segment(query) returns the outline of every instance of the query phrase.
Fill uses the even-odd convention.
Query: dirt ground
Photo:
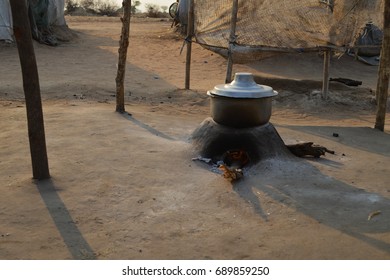
[[[78,37],[57,47],[34,44],[39,69],[51,180],[33,181],[27,133],[26,117],[19,60],[15,46],[0,45],[0,189],[0,259],[390,259],[390,119],[384,133],[373,129],[375,118],[372,89],[375,89],[377,67],[365,65],[348,56],[332,57],[331,76],[360,80],[364,83],[358,89],[331,82],[330,100],[325,102],[319,97],[322,73],[322,56],[318,53],[279,55],[251,64],[235,65],[234,72],[252,72],[280,92],[274,102],[271,121],[285,142],[312,141],[336,152],[319,159],[301,159],[271,158],[244,169],[244,179],[233,184],[211,170],[208,165],[190,160],[195,156],[189,139],[192,133],[209,114],[209,102],[206,91],[225,81],[226,60],[197,45],[193,45],[191,91],[184,90],[185,49],[180,56],[183,40],[173,33],[167,20],[134,20],[131,25],[131,35],[125,86],[127,115],[115,113],[115,83],[118,42],[122,23],[117,18],[67,17],[67,23]],[[382,212],[368,220],[368,216],[375,211]]]

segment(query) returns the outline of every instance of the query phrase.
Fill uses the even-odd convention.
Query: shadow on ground
[[[83,236],[81,232],[76,225],[66,206],[58,194],[57,188],[51,179],[46,179],[48,180],[37,181],[36,184],[40,194],[53,221],[62,237],[64,242],[73,258],[76,259],[96,259],[96,255],[93,250]]]
[[[368,192],[325,175],[305,159],[285,159],[280,157],[265,160],[250,168],[245,179],[234,184],[233,188],[237,194],[252,205],[256,213],[264,220],[268,220],[267,214],[262,205],[262,201],[256,193],[262,193],[274,200],[298,211],[316,220],[320,223],[345,233],[385,252],[390,254],[390,244],[386,242],[367,235],[368,234],[386,233],[390,232],[390,200],[376,193]],[[380,210],[380,214],[369,219],[369,215]]]

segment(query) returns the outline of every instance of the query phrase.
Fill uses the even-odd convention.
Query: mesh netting
[[[378,26],[383,27],[383,0],[270,0],[238,0],[238,16],[236,28],[235,52],[241,47],[253,49],[264,47],[282,49],[306,49],[322,47],[351,47],[367,22],[371,22]],[[194,0],[195,36],[198,43],[221,48],[228,48],[233,0]]]

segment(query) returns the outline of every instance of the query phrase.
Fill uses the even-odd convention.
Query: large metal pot
[[[272,108],[272,97],[276,96],[277,92],[270,87],[256,84],[251,73],[236,73],[235,77],[232,83],[228,84],[220,85],[215,86],[213,90],[209,90],[207,94],[211,97],[211,115],[215,122],[227,126],[239,128],[258,126],[268,123],[271,116]]]

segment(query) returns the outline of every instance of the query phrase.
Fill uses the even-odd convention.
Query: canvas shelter
[[[32,31],[34,38],[45,43],[51,43],[47,40],[54,40],[46,36],[48,35],[43,33],[47,33],[50,27],[57,26],[65,26],[66,24],[64,16],[64,0],[28,0],[29,8],[31,11],[30,21],[32,26]],[[9,0],[0,0],[0,40],[13,41],[13,31],[12,18]]]
[[[343,50],[357,46],[357,38],[364,33],[364,29],[367,23],[371,23],[380,28],[383,26],[383,18],[384,0],[282,0],[278,1],[270,0],[239,0],[238,5],[234,41],[230,39],[231,23],[234,14],[233,5],[234,0],[193,0],[194,18],[194,39],[197,43],[222,53],[228,49],[230,43],[234,53],[256,59],[255,54],[262,51],[310,51],[327,48]],[[188,13],[183,9],[188,7],[189,0],[180,0],[179,13]],[[182,25],[186,18],[183,14],[180,18]]]
[[[329,88],[329,73],[330,59],[332,51],[358,53],[359,49],[373,47],[380,48],[382,39],[372,32],[366,32],[373,26],[383,29],[384,0],[252,0],[180,0],[179,7],[189,6],[186,12],[179,9],[179,13],[188,14],[187,33],[187,50],[185,88],[189,89],[191,57],[191,45],[193,41],[228,58],[226,82],[231,82],[233,63],[241,63],[264,58],[275,52],[299,52],[320,51],[324,53],[323,81],[322,96],[327,99]],[[367,47],[360,42],[371,43]],[[369,36],[371,40],[366,40],[365,36]],[[375,47],[371,44],[375,42]]]

